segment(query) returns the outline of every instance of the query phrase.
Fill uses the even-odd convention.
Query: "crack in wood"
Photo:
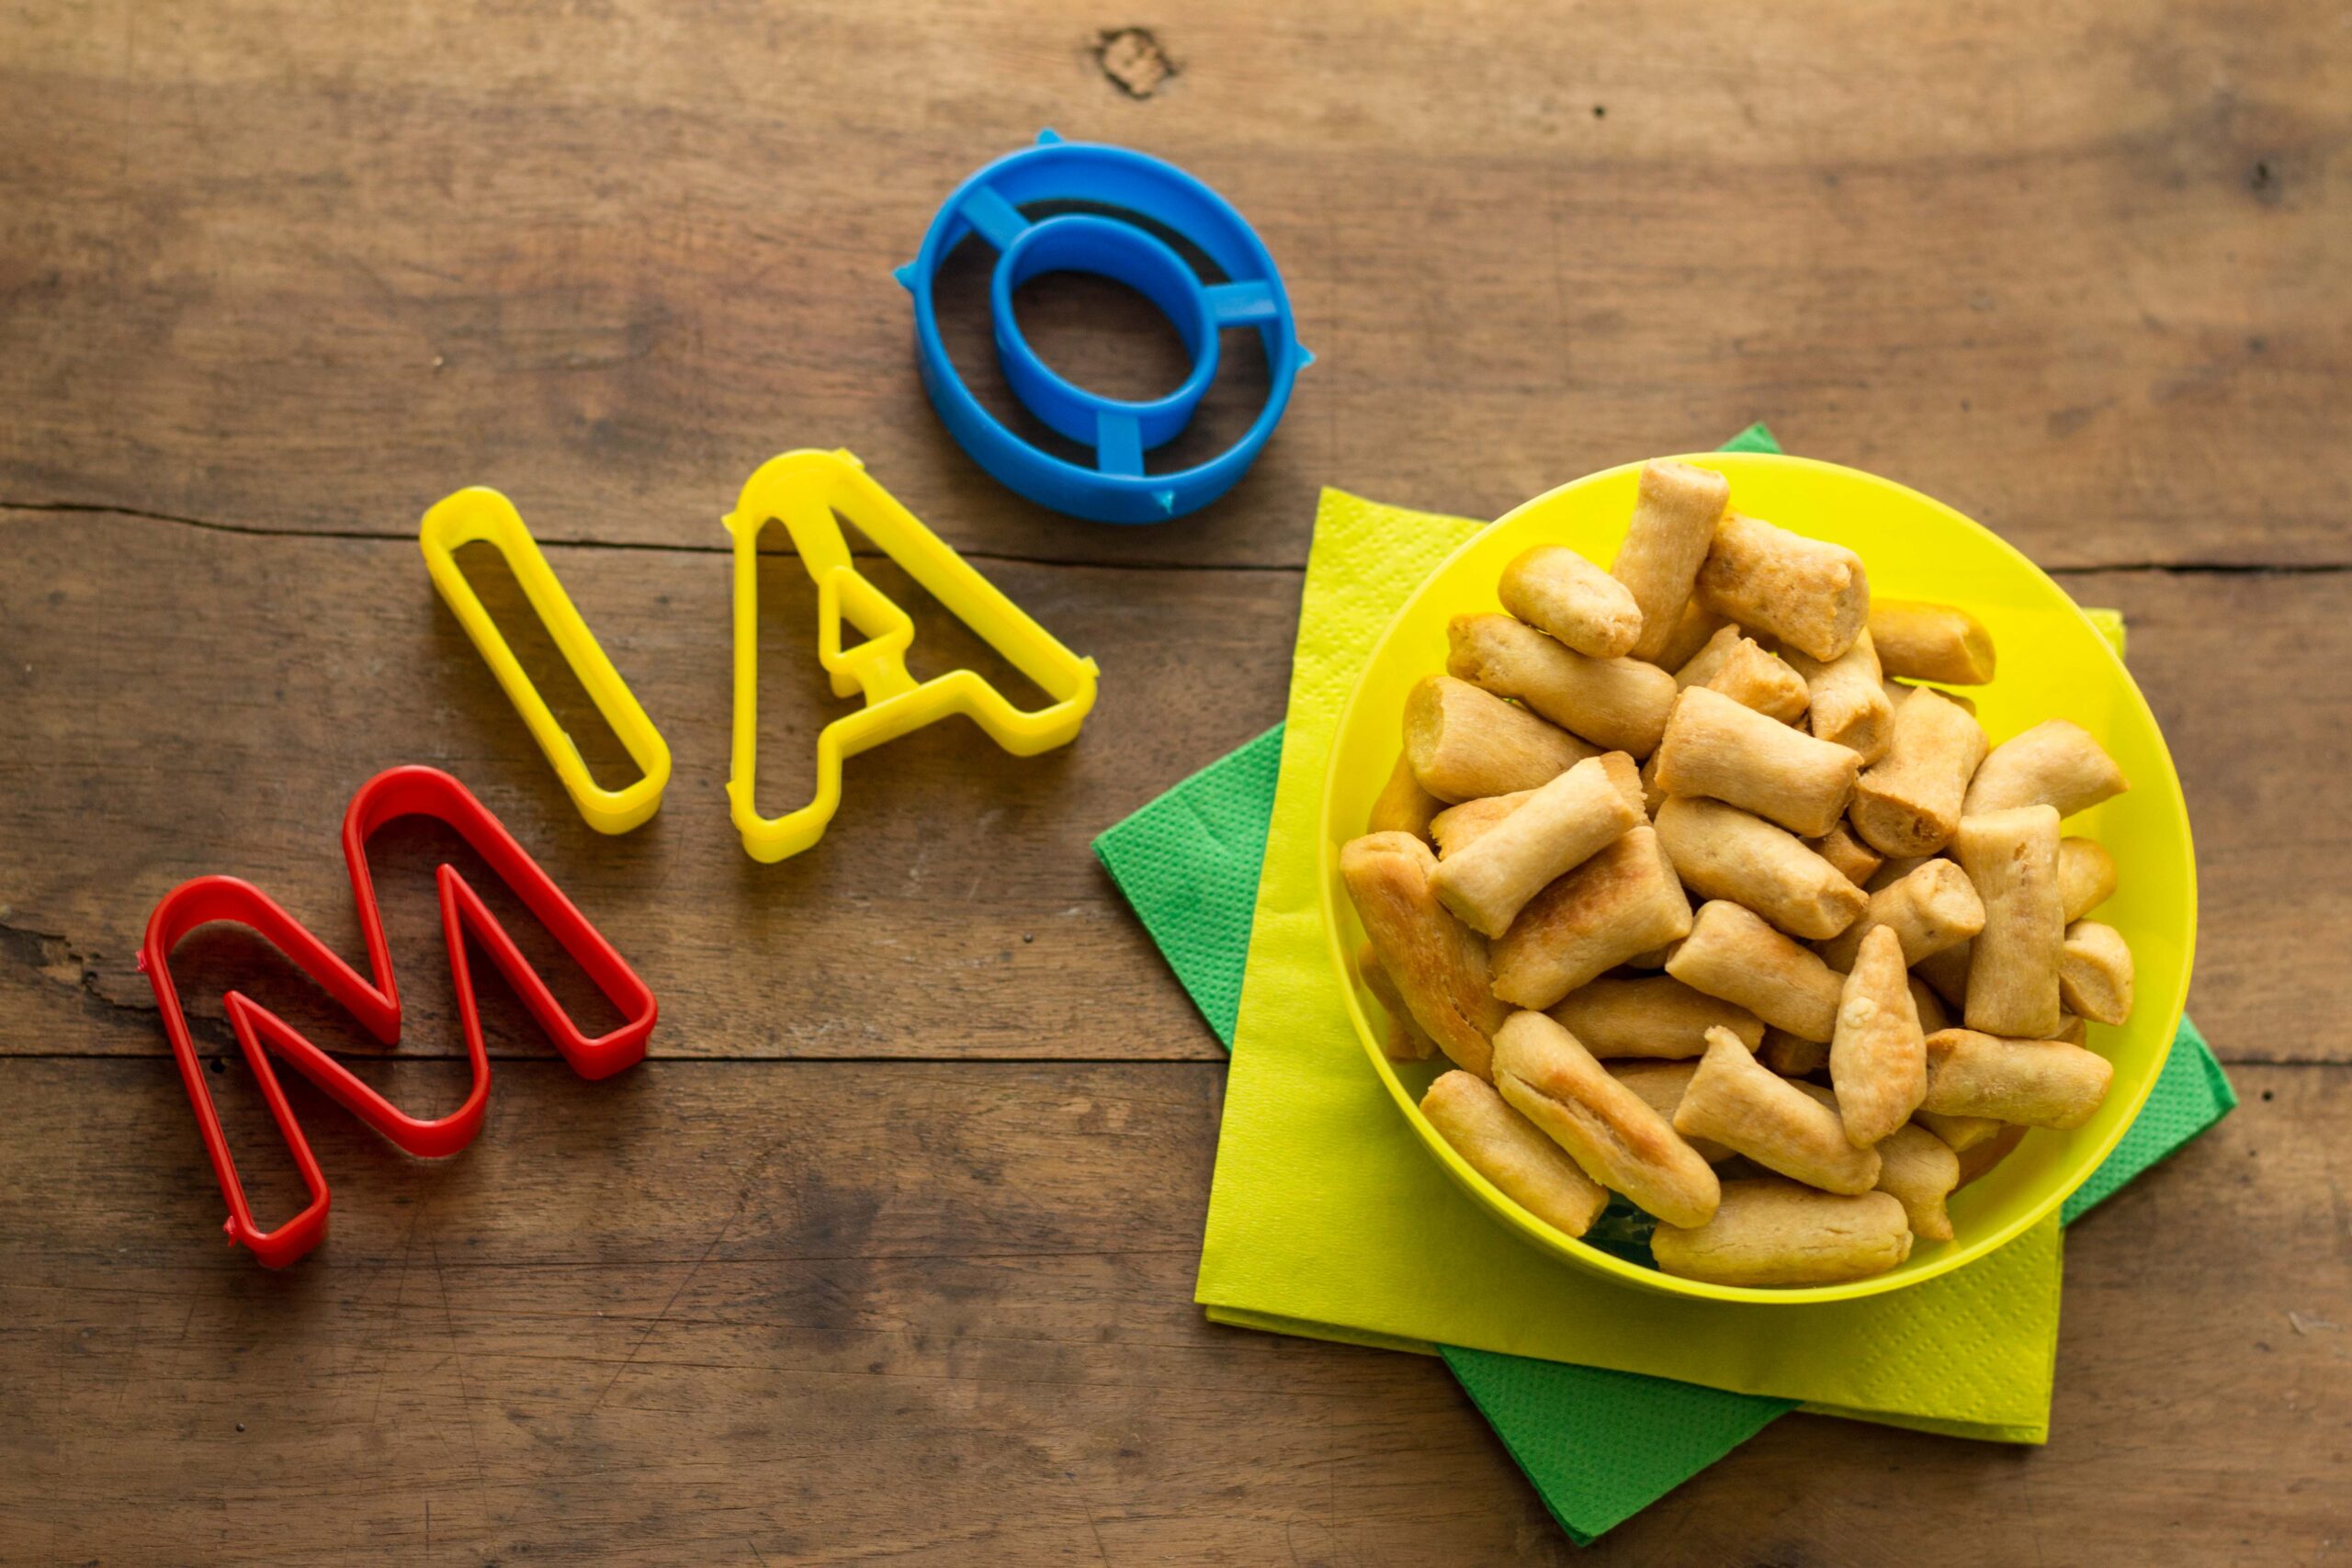
[[[288,527],[236,523],[184,515],[132,506],[90,502],[12,501],[0,497],[0,511],[71,515],[109,515],[243,537],[405,543],[414,540],[413,531]],[[1303,572],[1303,562],[1205,562],[1158,559],[1112,561],[1041,556],[966,547],[956,552],[968,560],[1080,570],[1217,572]],[[536,542],[546,551],[570,550],[721,556],[731,555],[731,541],[707,544],[536,536]],[[852,558],[884,560],[891,558],[877,549],[852,547]],[[761,548],[762,556],[790,554],[781,547]]]
[[[409,543],[413,531],[310,528],[233,523],[113,503],[0,500],[0,511],[73,515],[110,515],[245,537]],[[2041,568],[2050,576],[2063,578],[2108,573],[2149,573],[2183,576],[2221,575],[2326,576],[2352,572],[2352,562],[2188,561],[2142,560],[2054,565]],[[1305,562],[1193,561],[1154,558],[1107,560],[1054,557],[966,547],[958,551],[966,559],[1057,569],[1121,571],[1242,572],[1303,574]],[[541,549],[724,556],[732,552],[729,541],[707,544],[636,540],[538,537]],[[853,547],[854,559],[888,559],[884,552]],[[786,554],[781,548],[762,554]]]
[[[9,919],[6,906],[0,906],[0,953],[13,962],[21,963],[62,988],[78,991],[89,999],[112,1010],[153,1012],[152,992],[141,991],[130,1001],[109,995],[101,986],[107,976],[98,953],[77,947],[66,933],[45,931]]]

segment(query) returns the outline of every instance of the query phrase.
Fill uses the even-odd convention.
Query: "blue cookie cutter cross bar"
[[[916,259],[895,273],[913,297],[918,356],[922,382],[935,409],[959,445],[996,479],[1038,503],[1078,517],[1115,524],[1158,523],[1195,511],[1218,498],[1246,472],[1283,413],[1296,373],[1313,358],[1297,342],[1290,302],[1270,254],[1244,218],[1212,188],[1164,161],[1119,147],[1063,141],[1049,130],[1034,145],[994,161],[964,181],[933,218]],[[1012,308],[1012,291],[1028,278],[1048,271],[1083,271],[1125,284],[1148,297],[1173,322],[1193,361],[1182,385],[1163,397],[1139,401],[1108,398],[1080,388],[1046,365],[1024,340]],[[975,398],[948,358],[938,327],[933,288],[939,267],[962,239],[976,233],[999,252],[990,288],[994,335],[1001,372],[1019,400],[1055,433],[1096,451],[1091,469],[1046,452],[1011,430]],[[1174,439],[1184,429],[1217,371],[1220,332],[1252,327],[1261,337],[1270,371],[1269,395],[1256,421],[1238,441],[1214,458],[1182,471],[1147,475],[1143,455]],[[1194,246],[1227,279],[1205,285],[1179,253],[1144,226],[1114,217],[1074,212],[1033,221],[1021,208],[1052,202],[1107,207],[1154,222]]]

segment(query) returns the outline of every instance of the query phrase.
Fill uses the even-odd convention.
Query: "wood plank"
[[[893,1554],[918,1562],[1568,1562],[1570,1550],[1436,1362],[1209,1327],[1188,1301],[1223,1080],[1213,1065],[655,1064],[594,1087],[541,1063],[502,1067],[491,1134],[447,1166],[406,1163],[302,1091],[310,1126],[337,1188],[335,1235],[305,1265],[271,1276],[210,1236],[219,1209],[172,1075],[154,1062],[0,1061],[0,1101],[17,1109],[0,1169],[0,1561],[188,1557],[295,1562],[430,1551],[488,1559],[819,1562]],[[2078,1562],[2317,1558],[2343,1529],[2352,1277],[2328,1192],[2352,1179],[2340,1126],[2352,1110],[2352,1077],[2336,1067],[2245,1067],[2240,1112],[2082,1224],[2071,1239],[2053,1444],[2030,1453],[1809,1417],[1784,1422],[1577,1561]]]
[[[1215,1057],[1216,1048],[1086,846],[1095,832],[1281,717],[1299,581],[1287,571],[1121,571],[996,563],[997,581],[1104,671],[1102,703],[1075,747],[1037,760],[1008,758],[961,724],[919,734],[852,763],[847,806],[820,849],[773,869],[747,861],[726,818],[729,567],[719,555],[558,547],[558,570],[673,744],[678,764],[662,817],[632,836],[605,840],[582,825],[404,542],[250,537],[133,518],[0,516],[0,547],[18,568],[0,581],[0,670],[22,744],[0,755],[9,838],[25,848],[0,870],[0,993],[11,1006],[0,1052],[156,1052],[163,1047],[135,952],[152,902],[183,877],[224,869],[256,879],[346,952],[357,947],[334,836],[348,793],[379,768],[408,760],[447,765],[480,791],[655,984],[665,1007],[656,1051],[674,1055]],[[2201,851],[2204,915],[2193,1013],[2232,1060],[2352,1060],[2333,974],[2352,941],[2352,908],[2337,897],[2280,898],[2280,887],[2339,888],[2352,877],[2352,687],[2310,676],[2352,661],[2351,579],[2336,574],[2141,573],[2073,574],[2070,592],[2127,612],[2133,667],[2176,750]],[[814,727],[835,711],[808,647],[814,602],[792,557],[765,558],[763,808],[805,798]],[[401,961],[424,967],[409,1050],[454,1050],[424,863],[440,839],[395,829],[379,859]],[[187,953],[203,1014],[251,957],[232,943]],[[924,615],[916,660],[927,671],[981,657],[944,616]],[[535,1031],[493,987],[492,1025],[501,1051],[543,1052]],[[487,571],[482,584],[519,635],[513,596]],[[597,728],[577,702],[564,716],[585,738]]]
[[[2337,961],[2322,956],[2352,950],[2352,579],[2340,574],[2134,572],[2069,575],[2064,583],[2078,603],[2113,605],[2126,614],[2130,665],[2165,734],[2182,779],[2198,853],[2199,924],[2189,1012],[2231,1061],[2352,1061],[2352,1025],[2346,1021]]]
[[[846,16],[621,0],[548,29],[534,17],[243,5],[159,17],[132,0],[37,0],[11,10],[0,96],[13,146],[0,171],[1,501],[130,508],[259,528],[404,533],[427,502],[466,482],[508,489],[546,537],[699,543],[756,462],[788,446],[844,445],[964,548],[1052,559],[1298,564],[1318,484],[1481,516],[1601,465],[1712,443],[1761,416],[1796,450],[1881,470],[1953,502],[2052,564],[2344,561],[2347,479],[2329,396],[2352,361],[2344,269],[2352,46],[2329,17],[2291,1],[2109,6],[2095,29],[2022,0],[1953,9],[1891,28],[1861,0],[1818,0],[1690,21],[1623,0],[1542,15],[1493,1],[1336,16],[1215,0],[1163,28],[1180,73],[1137,102],[1098,67],[1099,8],[873,4]],[[1261,468],[1216,513],[1168,530],[1111,531],[1049,516],[1001,491],[956,453],[926,407],[910,364],[908,305],[889,277],[958,178],[1046,125],[1157,151],[1216,183],[1255,221],[1285,270],[1317,363]],[[1034,301],[1072,373],[1110,385],[1173,376],[1166,328],[1132,310],[1087,333],[1050,280]],[[984,326],[957,314],[962,360],[992,389]],[[1216,447],[1249,413],[1231,400],[1183,454]]]

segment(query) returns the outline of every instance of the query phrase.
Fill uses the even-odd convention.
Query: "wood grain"
[[[2352,580],[2339,574],[2141,572],[2067,574],[2063,582],[2079,603],[2117,607],[2126,615],[2130,668],[2159,722],[2182,780],[2197,850],[2199,919],[2189,1011],[2227,1060],[2352,1063],[2352,1023],[2345,1019],[2343,979],[2321,954],[2352,950],[2352,901],[2339,892],[2352,880]]]
[[[612,0],[548,25],[525,8],[387,14],[254,2],[159,16],[131,0],[33,0],[16,8],[0,92],[13,156],[0,163],[1,501],[120,506],[254,527],[404,533],[429,502],[466,482],[505,488],[548,537],[696,542],[759,459],[791,446],[846,445],[962,547],[1053,558],[1299,563],[1318,483],[1484,516],[1598,466],[1702,446],[1768,417],[1792,449],[1881,470],[1950,500],[2052,564],[2344,561],[2346,491],[2331,396],[2352,356],[2340,286],[2352,57],[2334,22],[2294,2],[2111,5],[2091,17],[2011,0],[1883,24],[1859,0],[1826,0],[1701,22],[1651,6],[1257,7],[1216,0],[1153,18],[1181,73],[1139,102],[1104,78],[1093,47],[1127,17],[1074,4],[816,6]],[[1227,505],[1182,527],[1128,532],[1056,519],[1001,492],[952,448],[915,382],[907,302],[890,278],[956,180],[1045,126],[1148,148],[1210,179],[1255,221],[1285,272],[1316,365],[1266,459]],[[1165,331],[1132,316],[1106,338],[1069,337],[1074,371],[1099,378]],[[962,362],[989,380],[985,332],[967,321]]]
[[[0,35],[0,1562],[1474,1562],[2074,1563],[2330,1560],[2352,1533],[2343,953],[2352,942],[2352,579],[2339,389],[2350,366],[2352,29],[2298,0],[1883,10],[1844,0],[1695,15],[1638,4],[1261,6],[1182,0],[1142,17],[1074,4],[607,0],[548,8],[21,0]],[[2116,1197],[2072,1236],[2052,1445],[2030,1453],[1792,1416],[1587,1551],[1575,1551],[1437,1363],[1210,1327],[1189,1301],[1218,1115],[1222,1055],[1085,848],[1100,829],[1279,718],[1317,488],[1478,516],[1607,463],[1710,444],[1762,417],[1791,449],[1879,470],[1954,502],[2131,620],[2133,668],[2174,745],[2199,837],[2204,918],[2192,1008],[2247,1097],[2223,1128]],[[219,1246],[217,1199],[132,956],[153,898],[202,871],[251,876],[345,952],[356,951],[335,827],[358,783],[405,760],[449,766],[499,812],[662,993],[655,1062],[599,1086],[563,1071],[499,987],[484,993],[498,1085],[483,1138],[447,1165],[413,1164],[294,1089],[337,1197],[334,1238],[283,1276]],[[1278,257],[1317,361],[1258,468],[1217,508],[1167,529],[1111,530],[1047,515],[985,479],[944,435],[913,376],[907,300],[889,277],[957,179],[1046,126],[1165,154],[1230,195]],[[759,460],[796,446],[843,446],[1104,674],[1102,703],[1073,749],[1023,761],[953,726],[862,758],[827,844],[784,867],[749,863],[726,822],[727,565],[718,518]],[[621,840],[584,828],[420,570],[414,519],[464,483],[507,490],[677,754],[663,815]],[[411,1022],[399,1058],[361,1067],[418,1110],[461,1092],[424,875],[442,836],[396,826],[375,847]],[[1183,373],[1168,324],[1119,288],[1052,276],[1021,290],[1023,330],[1081,383],[1146,397]],[[763,804],[797,803],[823,719],[805,578],[783,555],[763,562]],[[363,1045],[263,954],[208,933],[175,959],[209,1051],[232,977],[332,1045]],[[621,777],[618,753],[478,553],[468,563],[599,772]],[[956,362],[1010,420],[979,306],[989,257],[967,246],[939,283]],[[296,1201],[241,1062],[208,1072],[264,1211]],[[1253,416],[1265,372],[1240,337],[1200,420],[1159,461],[1197,461]],[[978,657],[937,615],[920,614],[919,671]]]
[[[218,1205],[171,1072],[155,1062],[0,1062],[0,1101],[21,1108],[0,1166],[0,1561],[177,1558],[293,1562],[381,1553],[463,1560],[823,1562],[885,1556],[923,1562],[1567,1562],[1570,1551],[1438,1363],[1209,1326],[1188,1301],[1223,1081],[1214,1065],[654,1064],[594,1087],[543,1063],[502,1066],[490,1136],[445,1166],[407,1163],[303,1091],[306,1118],[336,1188],[335,1234],[309,1263],[273,1276],[218,1244]],[[1801,1416],[1775,1427],[1577,1562],[1957,1562],[2313,1561],[2346,1524],[2340,1471],[2352,1451],[2352,1287],[2340,1216],[2310,1197],[2352,1179],[2341,1128],[2352,1089],[2337,1069],[2245,1068],[2241,1112],[2082,1224],[2071,1238],[2053,1445],[2031,1453]],[[136,1475],[138,1507],[112,1507]]]

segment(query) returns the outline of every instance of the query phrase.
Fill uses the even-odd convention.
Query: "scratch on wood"
[[[420,1198],[403,1238],[400,1269],[391,1314],[395,1323],[404,1300],[406,1280],[417,1230],[429,1205],[429,1199]],[[391,1353],[388,1347],[381,1353],[368,1424],[372,1427],[379,1421]]]
[[[673,1309],[700,1271],[744,1213],[752,1192],[758,1187],[775,1156],[784,1146],[781,1140],[767,1145],[749,1165],[747,1177],[738,1190],[734,1208],[667,1301],[634,1343],[632,1348],[590,1408],[591,1415],[602,1408],[619,1382]]]
[[[481,1446],[475,1415],[475,1404],[464,1366],[465,1347],[455,1325],[446,1273],[437,1252],[437,1239],[428,1237],[428,1253],[440,1298],[445,1334],[450,1345],[475,1471],[475,1483],[486,1522],[491,1515],[487,1469]]]

